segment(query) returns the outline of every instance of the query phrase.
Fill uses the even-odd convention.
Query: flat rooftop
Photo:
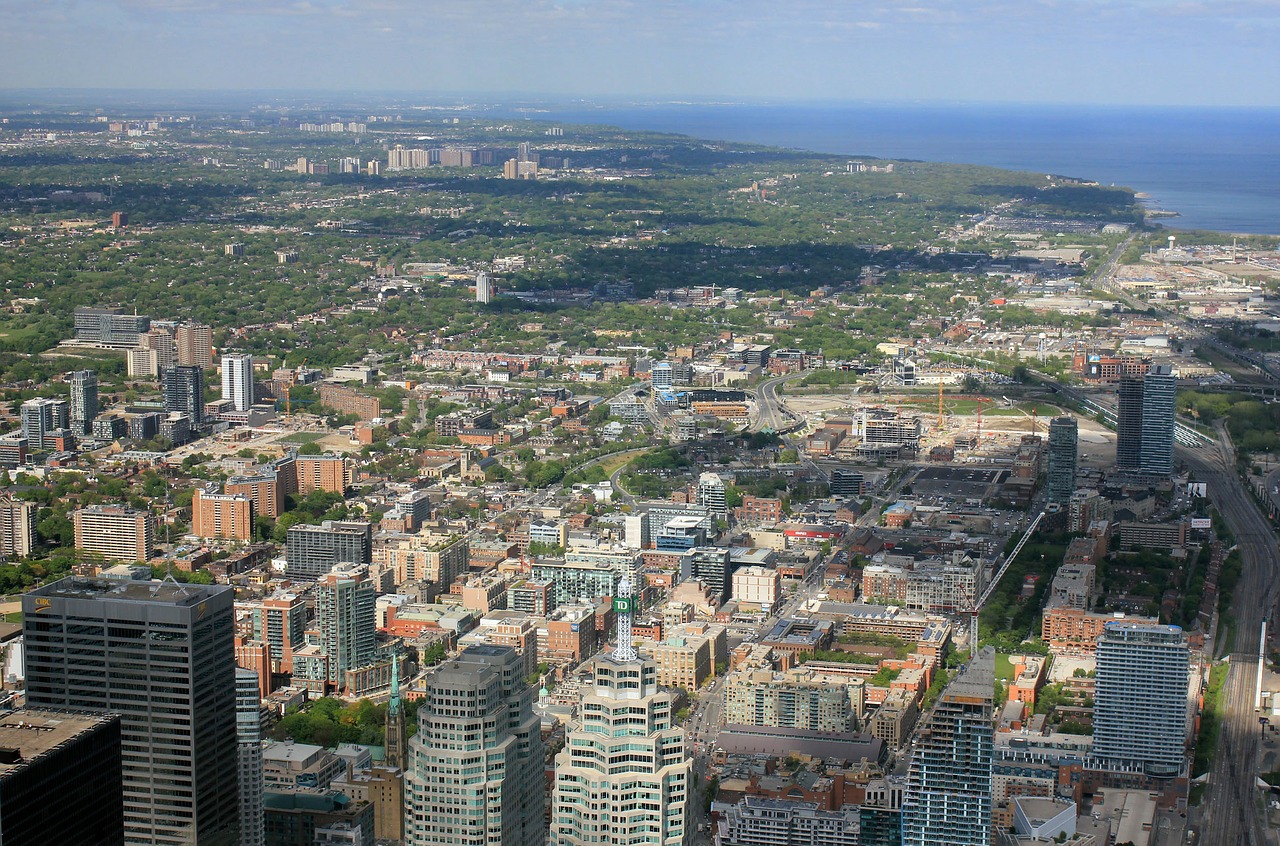
[[[95,579],[71,576],[29,592],[26,596],[89,600],[94,599],[163,603],[179,606],[193,606],[232,588],[222,585],[206,585],[184,584],[168,580],[136,580],[126,581]]]
[[[100,726],[104,726],[118,718],[35,709],[25,709],[7,713],[0,717],[0,750],[15,750],[21,759],[10,763],[0,762],[0,778],[21,769],[37,759],[54,752],[73,739]],[[3,760],[10,760],[13,755],[5,755]]]

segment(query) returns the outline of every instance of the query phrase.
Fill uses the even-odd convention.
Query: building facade
[[[249,354],[224,354],[221,358],[222,399],[232,402],[232,410],[239,412],[248,411],[254,400],[253,369],[253,357]]]
[[[347,671],[366,666],[374,661],[376,654],[376,631],[375,608],[377,592],[366,565],[342,563],[329,572],[318,577],[315,588],[316,627],[319,632],[320,646],[328,657],[329,681],[335,686],[342,686]]]
[[[902,820],[902,846],[980,846],[991,842],[993,732],[994,651],[987,648],[946,688],[921,731],[911,760]]]
[[[1048,446],[1048,468],[1046,490],[1048,501],[1065,505],[1070,502],[1075,489],[1075,479],[1077,467],[1078,445],[1077,421],[1073,418],[1064,416],[1053,419],[1050,424]]]
[[[75,548],[87,553],[101,556],[109,560],[128,562],[144,562],[150,559],[154,545],[155,521],[151,512],[120,505],[95,505],[73,512]]]
[[[513,648],[494,646],[478,646],[465,649],[457,658],[438,667],[427,680],[424,700],[419,708],[419,731],[409,740],[405,795],[406,809],[404,839],[407,846],[542,846],[544,842],[544,755],[539,720],[532,711],[532,692],[525,679],[523,661]]]
[[[263,800],[263,758],[261,728],[262,717],[258,674],[238,667],[235,674],[236,692],[236,728],[240,827],[239,846],[264,846]]]
[[[78,437],[92,433],[92,425],[99,412],[97,375],[93,370],[79,370],[69,373],[68,380],[70,391],[70,404],[69,412],[71,427]]]
[[[0,715],[0,816],[5,846],[44,846],[50,842],[94,844],[98,846],[124,846],[121,750],[121,721],[119,716],[76,714],[60,711],[24,709]],[[74,813],[66,813],[58,797],[75,796]]]
[[[1096,662],[1097,671],[1094,716],[1094,757],[1104,762],[1124,767],[1141,766],[1147,775],[1158,778],[1174,778],[1183,770],[1187,738],[1190,653],[1187,639],[1180,627],[1114,620],[1106,625],[1098,640]]]
[[[23,599],[28,705],[38,707],[122,715],[124,842],[141,846],[169,846],[198,843],[202,846],[235,846],[238,828],[236,686],[233,644],[233,593],[230,587],[189,585],[157,581],[118,582],[70,577],[30,591]]]
[[[245,495],[212,492],[196,488],[192,500],[192,511],[191,534],[204,538],[218,538],[247,541],[253,538],[253,501]]]
[[[163,371],[161,377],[165,412],[182,414],[188,417],[193,428],[198,428],[204,424],[205,387],[204,370],[197,366],[180,364]]]
[[[689,837],[689,802],[693,800],[692,761],[686,750],[685,731],[674,724],[674,696],[658,689],[657,668],[652,660],[620,660],[615,656],[602,656],[596,660],[594,679],[583,698],[577,723],[567,735],[565,747],[556,755],[550,846],[585,846],[608,843],[644,843],[659,846],[683,846]]]

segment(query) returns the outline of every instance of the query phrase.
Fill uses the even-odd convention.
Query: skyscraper
[[[579,711],[579,720],[569,733],[564,748],[556,755],[550,846],[643,843],[659,846],[681,846],[688,838],[688,812],[693,788],[692,761],[686,750],[685,731],[674,724],[674,695],[658,689],[656,663],[651,659],[639,659],[631,642],[631,583],[625,578],[613,603],[618,616],[617,646],[612,654],[596,658],[593,685],[585,693]]]
[[[419,730],[409,741],[404,842],[410,846],[430,846],[447,843],[457,846],[541,846],[545,841],[543,814],[545,804],[544,757],[539,718],[532,712],[532,690],[525,680],[523,660],[512,647],[483,645],[466,648],[457,658],[438,667],[426,681],[426,693],[419,710]]]
[[[69,421],[69,405],[67,401],[48,398],[35,398],[23,402],[20,408],[20,415],[22,436],[27,438],[31,449],[40,450],[47,448],[46,439],[54,430],[67,428]]]
[[[1121,378],[1117,390],[1117,430],[1116,467],[1121,470],[1137,471],[1140,467],[1142,452],[1143,380],[1139,377],[1125,375]]]
[[[201,367],[193,365],[178,365],[162,372],[161,378],[165,412],[186,414],[192,427],[198,428],[204,423],[204,394],[205,390],[204,373]]]
[[[287,572],[290,579],[314,581],[341,562],[368,564],[372,559],[372,528],[370,523],[355,521],[324,521],[320,525],[298,524],[288,528],[286,546]]]
[[[263,800],[264,792],[263,759],[261,729],[261,704],[257,673],[237,667],[235,672],[236,694],[236,727],[239,792],[240,846],[261,846],[265,842]]]
[[[1167,476],[1173,472],[1174,439],[1176,424],[1176,379],[1169,364],[1150,366],[1143,376],[1126,375],[1122,377],[1118,387],[1117,428],[1117,465],[1119,469]]]
[[[78,370],[70,373],[68,379],[70,387],[70,405],[69,414],[72,429],[77,436],[92,433],[92,424],[99,412],[98,397],[98,386],[96,374],[93,370]]]
[[[1186,741],[1190,653],[1186,636],[1179,627],[1119,621],[1108,623],[1098,640],[1093,755],[1106,764],[1125,766],[1141,766],[1148,775],[1155,777],[1176,777],[1183,766]]]
[[[2,842],[7,846],[45,846],[51,842],[120,846],[124,843],[122,803],[121,722],[118,716],[24,709],[0,715],[0,818],[3,822]],[[61,798],[73,797],[74,811],[68,814]]]
[[[14,498],[11,492],[0,492],[0,557],[25,557],[31,554],[37,542],[37,517],[39,509],[39,503]]]
[[[343,688],[346,671],[363,667],[373,662],[376,654],[376,589],[368,574],[368,567],[362,564],[342,563],[317,579],[315,590],[316,628],[319,632],[320,647],[328,657],[329,682],[339,688]]]
[[[490,278],[486,273],[482,272],[477,275],[475,284],[476,298],[476,303],[490,303],[492,295],[492,286]]]
[[[144,562],[149,559],[155,545],[155,521],[151,512],[122,505],[92,505],[72,513],[74,529],[75,548],[87,553],[101,556],[109,560],[127,562]]]
[[[1169,364],[1152,365],[1143,381],[1143,397],[1141,421],[1141,455],[1140,468],[1144,473],[1167,476],[1172,474],[1174,467],[1173,461],[1176,408],[1176,378]]]
[[[697,504],[705,506],[715,515],[722,518],[727,514],[727,490],[724,480],[716,473],[705,472],[700,475],[696,495]]]
[[[194,366],[204,369],[212,368],[212,331],[209,325],[188,322],[178,326],[175,333],[175,342],[178,365]]]
[[[991,840],[994,672],[994,651],[988,647],[972,660],[968,667],[946,688],[921,731],[910,764],[907,792],[903,804],[903,846],[986,846]]]
[[[69,577],[31,591],[22,598],[28,706],[122,715],[125,843],[141,846],[188,844],[231,846],[236,843],[238,807],[233,591],[227,586],[184,585],[169,581],[112,581]]]
[[[1074,491],[1077,466],[1078,444],[1078,432],[1076,419],[1064,416],[1052,419],[1049,427],[1048,454],[1047,493],[1049,502],[1064,504],[1069,502]]]
[[[221,357],[222,399],[231,401],[233,410],[239,412],[248,411],[254,400],[253,371],[253,356],[248,354],[225,354]]]

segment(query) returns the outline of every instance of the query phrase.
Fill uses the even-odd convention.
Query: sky
[[[0,0],[0,88],[297,89],[636,99],[886,100],[891,101],[1280,106],[1280,0],[683,0],[56,0]]]

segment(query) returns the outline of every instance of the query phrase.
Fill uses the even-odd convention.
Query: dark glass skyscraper
[[[1176,405],[1176,379],[1169,365],[1152,365],[1144,376],[1123,376],[1118,387],[1116,467],[1121,470],[1138,471],[1155,475],[1170,475],[1173,471],[1173,463]]]
[[[1078,432],[1077,423],[1074,418],[1065,416],[1052,419],[1050,424],[1048,446],[1047,497],[1049,502],[1063,504],[1068,503],[1074,491],[1077,466]]]
[[[205,387],[203,370],[197,365],[178,365],[163,371],[161,379],[165,410],[171,413],[176,412],[188,415],[192,428],[197,428],[204,423],[204,399]]]
[[[1116,464],[1117,469],[1135,471],[1140,468],[1142,448],[1142,426],[1143,382],[1140,377],[1124,376],[1118,386]]]
[[[27,593],[22,599],[28,706],[121,715],[125,843],[140,846],[235,846],[238,810],[233,594],[228,586],[183,585],[170,581],[112,581],[70,577]]]

